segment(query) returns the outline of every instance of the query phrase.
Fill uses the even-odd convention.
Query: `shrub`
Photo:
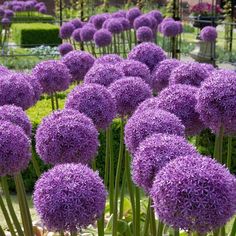
[[[12,22],[15,23],[32,23],[36,22],[45,23],[53,23],[55,20],[53,16],[49,15],[44,15],[39,13],[35,14],[37,13],[31,14],[29,15],[25,13],[26,14],[19,14],[19,13],[13,17]]]
[[[61,39],[59,37],[59,27],[52,24],[42,23],[30,23],[24,24],[18,23],[12,25],[12,35],[14,42],[22,47],[32,47],[39,46],[44,44],[47,45],[56,46],[60,44],[61,43]]]

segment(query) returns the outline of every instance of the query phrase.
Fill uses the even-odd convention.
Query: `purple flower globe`
[[[96,33],[96,29],[93,27],[87,26],[85,25],[82,29],[81,27],[80,33],[81,41],[86,42],[92,41],[95,33]]]
[[[132,162],[132,178],[135,184],[142,188],[147,192],[149,192],[153,184],[154,179],[157,173],[164,167],[172,160],[178,157],[188,155],[192,155],[197,154],[196,149],[189,143],[183,137],[171,134],[160,133],[158,134],[154,134],[150,136],[141,142],[137,150],[134,155]]]
[[[75,29],[74,25],[72,23],[68,22],[67,22],[63,24],[60,29],[60,38],[62,39],[66,39],[70,38],[72,34]]]
[[[71,51],[73,51],[73,46],[69,43],[64,43],[60,45],[59,45],[58,49],[61,56],[64,56]]]
[[[157,173],[151,192],[151,196],[154,203],[154,208],[161,221],[175,228],[179,228],[193,232],[195,231],[201,234],[203,234],[219,228],[229,221],[231,217],[235,214],[236,208],[236,180],[234,176],[230,174],[229,170],[211,158],[199,156],[188,155],[188,156],[177,158],[166,165],[161,171]]]
[[[0,7],[0,18],[4,18],[3,17],[5,13],[4,8]]]
[[[149,98],[142,102],[137,108],[135,112],[136,113],[143,112],[150,109],[158,109],[158,97],[153,97]]]
[[[128,55],[128,59],[139,61],[147,65],[151,71],[152,71],[155,66],[160,62],[166,59],[166,57],[165,53],[162,49],[162,48],[153,43],[149,42],[145,42],[138,45],[133,48]]]
[[[156,10],[153,10],[148,13],[151,14],[156,20],[158,25],[162,22],[163,18],[162,13],[160,11]]]
[[[179,118],[173,114],[163,110],[153,109],[149,109],[143,112],[136,112],[128,121],[125,127],[125,143],[129,151],[134,154],[137,149],[139,145],[144,139],[153,134],[157,133],[161,133],[174,134],[180,136],[184,136],[185,127],[182,124]]]
[[[92,67],[85,76],[84,81],[85,84],[92,83],[94,83],[102,85],[106,87],[107,87],[112,83],[124,77],[124,74],[121,69],[117,66],[109,64],[97,64]]]
[[[103,24],[107,18],[104,14],[99,14],[101,15],[97,15],[93,17],[93,21],[92,22],[97,30],[101,29]]]
[[[15,105],[20,107],[24,110],[26,110],[31,107],[34,103],[34,92],[33,88],[30,83],[26,80],[24,75],[19,73],[11,73],[9,74],[4,76],[0,78],[0,106],[7,105]]]
[[[67,98],[65,108],[68,109],[73,109],[82,113],[83,113],[92,119],[95,125],[99,129],[104,129],[108,127],[116,115],[116,109],[115,102],[112,97],[108,90],[103,86],[98,84],[87,84],[83,85],[80,85],[74,88],[69,94]]]
[[[126,17],[127,11],[125,10],[119,10],[119,11],[112,13],[111,17],[114,18],[121,18],[124,17],[122,18]]]
[[[152,77],[153,87],[156,92],[160,92],[163,89],[169,86],[169,78],[171,74],[172,70],[173,70],[180,65],[181,65],[181,62],[179,60],[173,59],[166,59],[157,64],[153,71],[151,75]]]
[[[115,81],[110,85],[109,90],[112,95],[112,96],[116,102],[117,112],[120,116],[130,115],[134,112],[138,105],[146,99],[152,96],[152,92],[148,84],[143,81],[140,77],[124,77],[123,79]]]
[[[126,77],[139,77],[145,81],[152,89],[152,81],[149,68],[144,64],[138,61],[132,60],[125,60],[118,64],[118,66],[123,72]]]
[[[30,137],[31,135],[31,131],[32,127],[30,121],[28,117],[21,107],[18,107],[14,105],[3,105],[5,106],[0,106],[0,118],[1,122],[3,121],[7,121],[12,123],[22,128],[27,136]]]
[[[81,30],[81,28],[77,28],[79,29],[75,29],[72,34],[72,38],[77,42],[81,42],[82,41],[81,38],[80,34]]]
[[[169,17],[165,18],[164,18],[161,23],[161,24],[158,25],[158,28],[159,32],[163,33],[162,30],[163,25],[167,22],[170,21],[170,22],[174,22],[175,20],[173,18]]]
[[[94,35],[94,39],[93,37],[95,44],[99,47],[104,47],[109,46],[112,42],[112,36],[111,32],[105,29],[102,29],[98,30]]]
[[[7,18],[12,18],[14,16],[14,12],[11,10],[7,9],[6,11],[5,9],[5,13],[4,17]]]
[[[139,8],[135,7],[127,11],[126,17],[129,21],[132,26],[134,21],[134,20],[142,14]]]
[[[1,19],[2,26],[5,27],[9,27],[11,23],[11,20],[8,18],[5,17]]]
[[[206,126],[212,129],[215,133],[219,133],[220,127],[224,125],[224,133],[229,135],[231,134],[235,134],[236,130],[236,106],[235,102],[236,96],[236,73],[233,71],[222,70],[218,70],[211,75],[207,80],[202,83],[202,85],[199,89],[197,96],[197,102],[196,109],[199,113],[201,119]]]
[[[123,59],[118,55],[116,54],[106,54],[108,55],[104,55],[100,57],[97,59],[96,60],[94,63],[94,65],[101,64],[108,64],[115,65],[121,62],[122,62]]]
[[[49,61],[44,61],[36,65],[36,66],[32,71],[32,75],[36,78],[37,78],[41,85],[44,93],[51,94],[55,92],[65,91],[69,86],[71,81],[71,77],[68,68],[62,62],[54,60],[47,60]]]
[[[107,194],[103,183],[97,172],[93,172],[91,169],[84,165],[78,164],[65,164],[61,165],[58,165],[42,175],[36,183],[33,198],[34,205],[44,225],[51,231],[67,231],[76,232],[94,223],[97,219],[101,217],[105,207],[106,199]]]
[[[113,18],[115,19],[109,19],[108,23],[107,24],[107,30],[108,30],[113,34],[120,34],[123,30],[123,26],[121,22],[120,23],[119,19]]]
[[[69,22],[73,24],[75,29],[82,28],[82,23],[80,19],[74,19]]]
[[[131,29],[131,26],[129,21],[124,17],[122,17],[118,18],[118,19],[122,25],[123,29],[123,31],[126,31]]]
[[[182,122],[185,127],[185,132],[186,136],[191,136],[199,134],[205,127],[199,117],[199,113],[195,111],[195,109],[197,102],[197,98],[198,88],[188,85],[179,84],[175,85],[172,85],[161,91],[156,100],[158,108],[168,111],[176,115]]]
[[[58,164],[67,163],[79,163],[88,164],[96,155],[99,143],[98,140],[98,133],[91,119],[77,111],[71,110],[64,110],[60,111],[57,111],[45,118],[43,120],[36,132],[36,150],[40,157],[45,163],[54,165]]]
[[[141,26],[143,27],[138,28],[137,32],[136,30],[136,35],[138,42],[152,42],[154,38],[153,31],[151,30],[152,29],[146,26]]]
[[[84,79],[84,77],[91,67],[93,66],[95,59],[92,55],[86,52],[82,51],[71,51],[61,59],[62,63],[64,63],[68,68],[72,77],[72,80],[75,81],[80,81]]]
[[[31,146],[30,141],[22,128],[8,121],[1,121],[0,126],[0,176],[13,175],[14,175],[27,168],[28,165],[31,158],[31,155],[30,150]]]
[[[203,28],[200,33],[200,37],[203,41],[208,42],[212,42],[216,41],[217,36],[217,32],[215,27],[209,26],[207,26]]]
[[[148,16],[146,15],[142,15],[138,17],[134,20],[133,25],[135,30],[138,30],[140,27],[145,26],[151,28],[152,25]]]
[[[180,32],[179,24],[174,21],[165,21],[167,22],[163,22],[162,25],[161,30],[162,28],[162,34],[166,37],[173,37],[177,36]]]
[[[180,21],[175,21],[178,26],[178,34],[179,34],[183,33],[184,29],[183,28],[182,22]]]
[[[179,66],[172,70],[169,80],[170,85],[177,84],[184,84],[191,85],[196,87],[200,87],[202,82],[208,77],[208,71],[203,67],[202,67],[200,63],[194,62],[186,62],[188,63],[183,63]]]
[[[1,76],[9,75],[11,72],[12,71],[8,70],[8,68],[2,65],[0,65],[0,72]]]

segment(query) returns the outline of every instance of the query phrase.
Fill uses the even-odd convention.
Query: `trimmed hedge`
[[[55,21],[54,17],[50,15],[46,15],[38,13],[36,13],[32,14],[32,13],[28,15],[27,13],[23,13],[19,14],[19,13],[13,17],[12,20],[13,23],[36,23],[34,22],[43,23],[51,23],[55,22]]]
[[[59,27],[52,24],[44,23],[28,23],[24,24],[22,23],[12,24],[12,35],[13,39],[17,45],[19,45],[22,47],[33,47],[43,45],[57,46],[57,45],[61,44],[61,40],[59,37]]]

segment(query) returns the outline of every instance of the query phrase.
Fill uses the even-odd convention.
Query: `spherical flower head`
[[[153,10],[148,13],[151,14],[156,20],[158,25],[162,22],[163,18],[162,13],[160,11],[156,10]]]
[[[82,51],[71,51],[61,59],[62,63],[64,63],[68,68],[72,77],[72,80],[75,81],[80,81],[84,79],[84,77],[91,67],[93,66],[95,59],[92,55],[86,52]]]
[[[63,56],[70,52],[71,51],[73,51],[73,46],[69,43],[64,43],[60,45],[59,45],[58,49],[61,56]]]
[[[4,67],[6,66],[0,65],[0,72],[1,76],[5,75],[3,76],[8,75],[12,72],[11,71],[7,69],[9,68]]]
[[[94,16],[92,22],[97,30],[101,29],[103,24],[107,18],[104,14],[101,14]]]
[[[48,13],[47,12],[47,8],[44,6],[42,6],[41,8],[40,6],[39,13],[44,14]]]
[[[8,121],[3,120],[5,121],[1,121],[0,126],[0,176],[13,175],[14,175],[27,168],[29,162],[31,158],[30,147],[30,141],[22,128]]]
[[[101,217],[105,207],[106,199],[107,194],[103,183],[97,172],[93,172],[91,169],[84,165],[78,164],[65,164],[61,165],[58,165],[42,175],[36,183],[33,198],[34,205],[44,225],[51,231],[71,231],[76,232],[82,228],[85,228],[96,221],[97,219]]]
[[[151,192],[151,196],[154,203],[154,208],[160,220],[174,228],[180,228],[192,232],[196,231],[203,234],[219,228],[225,224],[235,213],[236,209],[236,180],[234,176],[230,174],[229,170],[211,158],[199,156],[188,155],[188,156],[177,158],[166,165],[161,171],[157,173]]]
[[[163,110],[153,109],[149,109],[143,112],[135,112],[131,118],[128,121],[125,127],[125,143],[129,151],[134,154],[138,147],[141,142],[146,138],[151,135],[156,133],[160,133],[175,134],[179,136],[184,136],[185,127],[182,124],[179,118],[173,114]]]
[[[117,80],[122,79],[120,78],[124,77],[124,74],[121,69],[117,66],[109,64],[96,64],[91,68],[85,76],[84,81],[85,84],[92,83],[94,83],[102,85],[106,87],[107,87],[112,83]]]
[[[162,25],[162,34],[166,37],[174,37],[178,35],[180,31],[179,24],[174,21],[165,21],[167,22],[163,22]]]
[[[206,63],[200,63],[201,66],[207,71],[209,75],[215,71],[216,69],[212,64]]]
[[[152,96],[152,92],[148,84],[143,81],[140,77],[124,77],[123,79],[115,81],[110,85],[109,90],[111,93],[113,97],[116,102],[117,112],[120,116],[130,115],[134,112],[138,105],[146,99]]]
[[[149,68],[144,64],[138,61],[133,60],[129,60],[127,59],[118,64],[118,66],[123,72],[125,76],[130,77],[139,77],[145,81],[152,89],[152,81]]]
[[[149,98],[142,102],[137,108],[135,112],[136,113],[143,112],[150,109],[158,109],[158,102],[157,104],[158,97],[153,97]]]
[[[64,110],[60,111],[57,111],[45,118],[43,120],[36,132],[36,150],[40,157],[45,163],[54,165],[58,164],[67,163],[78,163],[89,164],[96,154],[99,142],[98,141],[98,133],[91,119],[83,114],[73,110]]]
[[[26,80],[24,75],[19,73],[11,73],[9,74],[4,76],[0,78],[0,106],[7,105],[15,105],[20,107],[24,110],[26,110],[31,107],[34,103],[34,93],[33,88],[30,83]]]
[[[200,33],[200,37],[203,41],[208,42],[214,42],[216,40],[217,36],[217,32],[215,27],[209,26],[207,26],[203,28]]]
[[[72,38],[77,42],[81,42],[82,41],[81,38],[80,34],[81,30],[81,28],[77,28],[79,29],[75,29],[72,34]]]
[[[23,6],[19,5],[15,5],[17,6],[13,6],[13,8],[12,8],[14,12],[18,12],[23,11]]]
[[[82,29],[81,27],[80,33],[81,41],[86,42],[92,41],[95,33],[96,33],[96,29],[93,27],[92,27],[85,25]]]
[[[138,17],[134,20],[134,21],[133,25],[135,30],[138,30],[140,27],[145,26],[149,27],[149,29],[152,25],[148,16],[147,18],[147,15],[142,15]]]
[[[9,27],[11,23],[11,20],[9,18],[3,17],[5,18],[2,18],[1,22],[3,27]]]
[[[0,7],[0,17],[2,18],[3,17],[5,13],[4,8]]]
[[[173,59],[166,59],[157,64],[152,72],[151,76],[152,76],[153,87],[155,91],[159,92],[163,89],[169,86],[169,78],[171,74],[172,70],[173,70],[180,65],[181,65],[181,62],[179,60]]]
[[[158,28],[159,32],[164,33],[162,31],[162,27],[165,23],[169,21],[174,22],[175,20],[173,18],[169,17],[165,18],[164,18],[161,23],[161,24],[158,25]]]
[[[37,78],[41,85],[44,93],[51,94],[55,92],[65,91],[69,86],[71,81],[71,77],[69,71],[69,70],[62,62],[54,60],[47,60],[49,61],[44,61],[40,63],[33,69],[32,74],[35,78]]]
[[[136,36],[138,41],[141,42],[152,42],[154,37],[153,35],[153,31],[151,30],[152,29],[146,26],[143,26],[139,28],[138,29],[136,32]]]
[[[75,29],[82,28],[82,23],[80,19],[74,19],[69,22],[73,24]]]
[[[118,18],[118,19],[122,25],[123,29],[123,31],[126,31],[131,29],[131,26],[129,21],[124,17],[122,17]]]
[[[175,22],[178,26],[178,34],[184,33],[182,32],[184,31],[183,26],[181,21],[175,21]]]
[[[132,162],[132,177],[135,184],[142,188],[147,192],[149,192],[152,186],[155,177],[157,173],[171,161],[178,157],[188,155],[192,155],[197,154],[196,149],[189,143],[183,137],[171,134],[160,133],[158,134],[154,134],[142,141],[134,155]]]
[[[65,104],[66,109],[73,109],[83,113],[93,120],[95,126],[99,129],[103,129],[107,128],[115,117],[116,113],[116,109],[115,102],[112,97],[108,90],[104,86],[97,84],[86,84],[84,85],[80,85],[74,88],[69,94],[66,101],[66,106]]]
[[[105,29],[101,29],[97,31],[94,35],[94,40],[95,44],[99,47],[105,47],[111,44],[112,42],[112,36],[111,32]]]
[[[199,113],[201,119],[206,126],[212,129],[215,133],[219,133],[220,127],[224,125],[224,133],[229,135],[231,134],[235,134],[236,130],[236,106],[235,101],[236,97],[235,93],[236,89],[236,73],[233,71],[222,70],[218,70],[213,73],[207,80],[203,82],[201,87],[199,89],[197,96],[197,102],[196,109]]]
[[[7,9],[6,11],[5,9],[5,13],[4,17],[7,18],[12,18],[14,16],[14,12],[11,10]]]
[[[126,17],[129,21],[132,26],[134,21],[134,20],[142,14],[142,13],[139,8],[135,7],[127,11]]]
[[[206,69],[203,67],[202,67],[200,63],[194,62],[187,62],[189,63],[184,63],[172,70],[169,80],[170,85],[177,84],[184,84],[191,85],[196,87],[200,87],[202,82],[208,77],[208,73]]]
[[[166,59],[166,57],[165,53],[162,49],[162,48],[153,43],[149,42],[145,42],[138,45],[133,48],[128,55],[128,59],[131,59],[139,61],[147,65],[151,71],[152,71],[155,66],[160,62]]]
[[[36,4],[35,7],[35,8],[38,12],[40,8],[46,5],[44,4],[46,3],[40,2]]]
[[[110,18],[107,24],[107,29],[113,34],[119,34],[123,31],[123,27],[122,23],[118,20],[120,19],[113,18],[111,20]]]
[[[178,84],[176,85],[172,85],[161,91],[157,98],[157,107],[164,110],[168,111],[176,115],[182,122],[185,127],[185,132],[186,136],[191,136],[199,134],[205,127],[199,117],[199,113],[195,111],[195,109],[197,102],[197,98],[198,88],[188,85]]]
[[[60,38],[62,39],[66,39],[70,38],[72,34],[75,29],[74,25],[72,23],[68,22],[67,22],[63,24],[60,29]]]
[[[127,11],[125,10],[119,10],[119,11],[112,13],[111,17],[114,18],[119,18],[124,17],[122,18],[126,17]]]
[[[108,54],[101,56],[97,59],[96,60],[94,63],[94,65],[101,64],[108,64],[115,65],[121,62],[122,62],[123,59],[118,55],[116,54]]]

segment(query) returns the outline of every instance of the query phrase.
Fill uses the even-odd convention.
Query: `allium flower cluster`
[[[180,30],[179,23],[178,23],[174,21],[165,21],[167,22],[163,22],[161,27],[161,31],[164,36],[167,37],[173,37],[177,36],[180,32],[178,31]]]
[[[22,128],[10,122],[6,121],[1,121],[0,126],[0,176],[13,175],[14,175],[23,170],[27,167],[31,157],[30,148],[30,141]]]
[[[103,24],[107,18],[105,14],[102,14],[94,16],[92,22],[97,30],[101,29]]]
[[[135,7],[127,11],[126,17],[129,21],[132,26],[134,21],[134,20],[142,14],[139,8]]]
[[[139,61],[147,65],[152,72],[153,69],[157,64],[165,59],[166,59],[166,57],[165,53],[162,49],[162,48],[153,43],[147,42],[146,42],[138,45],[133,48],[128,55],[128,59],[131,59]]]
[[[70,93],[67,98],[65,107],[68,109],[73,109],[83,113],[93,120],[95,125],[99,130],[99,128],[103,129],[107,128],[112,121],[116,114],[116,109],[115,102],[112,97],[108,90],[104,86],[97,84],[86,84],[84,85],[80,85],[74,88]]]
[[[121,68],[117,66],[109,64],[97,64],[92,67],[85,76],[84,80],[85,84],[90,83],[95,83],[100,84],[106,87],[108,86],[115,81],[120,79],[125,76],[124,75]]]
[[[73,24],[75,29],[82,28],[83,24],[82,26],[82,23],[80,19],[74,19],[69,22]]]
[[[163,20],[162,13],[160,11],[156,10],[153,10],[148,13],[151,14],[156,20],[158,26],[162,21]]]
[[[36,182],[35,189],[33,196],[34,205],[43,223],[49,230],[56,231],[69,231],[76,232],[82,228],[94,223],[97,219],[101,217],[105,207],[106,197],[107,194],[103,183],[97,172],[94,172],[86,166],[79,164],[65,164],[63,165],[58,165],[42,175],[38,181]]]
[[[163,134],[159,133],[160,134],[154,134],[142,141],[134,155],[132,162],[132,177],[135,184],[142,188],[146,191],[149,192],[152,186],[155,177],[158,172],[172,160],[178,157],[188,155],[193,155],[197,153],[196,149],[190,144],[184,138],[180,136],[167,134]]]
[[[179,118],[173,114],[163,110],[153,109],[151,108],[143,112],[136,112],[128,121],[125,127],[125,143],[129,151],[134,154],[138,147],[140,143],[146,138],[151,135],[156,133],[160,133],[175,134],[180,136],[184,136],[185,127],[182,124]]]
[[[102,56],[97,59],[96,60],[94,63],[94,65],[101,64],[109,64],[114,65],[119,63],[122,62],[123,59],[118,55],[116,54],[109,54]]]
[[[62,163],[78,163],[89,164],[94,157],[97,151],[98,145],[98,133],[92,121],[87,117],[85,115],[73,110],[64,110],[60,111],[57,111],[45,118],[43,120],[36,132],[36,149],[40,157],[45,163],[54,165]]]
[[[81,30],[81,28],[77,28],[79,29],[74,30],[72,34],[72,38],[77,42],[81,42],[82,41],[81,38],[80,34]]]
[[[203,28],[200,33],[200,37],[203,41],[208,42],[214,42],[216,40],[217,36],[217,32],[215,27],[209,26],[207,26]]]
[[[94,35],[94,40],[95,44],[99,47],[104,47],[110,45],[112,41],[112,35],[109,30],[103,29],[101,29],[97,31]]]
[[[44,93],[51,94],[55,92],[64,91],[68,88],[71,81],[71,77],[69,71],[69,70],[62,62],[54,60],[49,60],[40,63],[36,65],[37,66],[33,69],[32,74],[35,78],[37,78],[41,85]]]
[[[138,29],[136,33],[136,35],[138,42],[152,42],[154,38],[153,33],[153,32],[150,27],[144,26],[143,26],[139,28]]]
[[[121,22],[120,23],[119,19],[113,18],[112,19],[108,19],[107,26],[106,24],[107,28],[106,26],[107,30],[108,30],[113,34],[120,34],[123,30],[123,26]]]
[[[152,26],[152,24],[148,16],[146,15],[141,15],[135,19],[133,23],[133,26],[135,30],[137,30],[141,27],[145,26],[151,28]]]
[[[7,69],[9,68],[4,67],[6,66],[0,65],[0,72],[1,76],[5,75],[3,76],[8,75],[12,72],[11,71]]]
[[[219,228],[225,224],[235,213],[236,209],[236,180],[225,167],[221,165],[211,158],[199,156],[188,155],[188,156],[175,159],[165,166],[156,176],[151,192],[151,196],[153,200],[156,213],[163,222],[175,228],[179,228],[193,232],[197,232],[203,234]]]
[[[82,29],[81,27],[80,34],[81,40],[84,42],[88,42],[93,40],[94,34],[96,33],[96,29],[93,27],[85,25],[85,27],[84,25]]]
[[[72,34],[75,29],[74,25],[70,22],[67,22],[63,24],[60,29],[60,36],[62,39],[66,39],[70,38]]]
[[[69,43],[64,43],[60,45],[59,45],[58,49],[61,56],[63,56],[70,52],[71,51],[73,51],[73,46]]]
[[[84,79],[84,77],[91,67],[93,66],[95,59],[92,55],[86,52],[82,51],[74,51],[70,52],[61,59],[62,63],[64,63],[68,68],[72,77],[72,80],[75,81],[80,81]]]

